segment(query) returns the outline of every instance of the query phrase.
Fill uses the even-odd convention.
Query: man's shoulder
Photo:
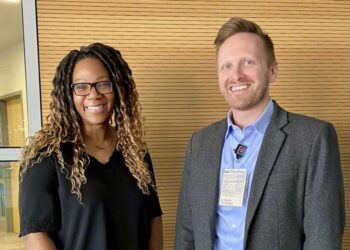
[[[308,115],[285,111],[287,115],[287,120],[288,120],[287,124],[283,127],[283,131],[290,135],[292,134],[297,138],[305,140],[314,138],[319,133],[323,134],[332,133],[336,134],[333,124],[327,121],[316,118]]]
[[[287,121],[288,126],[294,126],[303,128],[304,127],[321,127],[333,125],[330,122],[313,117],[310,115],[292,112],[291,111],[287,111],[281,107],[275,102],[275,111],[272,119],[276,122],[280,124],[286,123],[284,122]],[[286,120],[284,119],[287,118]]]
[[[200,129],[193,133],[191,138],[189,142],[189,145],[191,145],[192,150],[196,151],[196,149],[200,149],[201,154],[202,153],[206,150],[203,149],[210,150],[215,150],[221,147],[222,147],[222,145],[227,128],[227,119],[223,119],[220,121],[218,121]]]
[[[222,132],[225,132],[227,127],[227,118],[225,118],[223,119],[218,121],[204,127],[198,130],[193,134],[200,137],[206,136],[205,137],[214,135],[215,134]]]
[[[310,127],[321,127],[330,125],[331,123],[327,121],[317,118],[303,114],[288,112],[288,119],[291,124],[294,124],[298,126],[305,127],[303,126]]]

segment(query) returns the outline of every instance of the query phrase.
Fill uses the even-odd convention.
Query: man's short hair
[[[259,25],[251,21],[238,17],[232,17],[222,26],[218,32],[218,33],[214,42],[217,54],[222,44],[230,37],[235,34],[244,32],[251,33],[255,34],[261,38],[265,46],[268,57],[268,65],[271,65],[276,60],[275,57],[274,46],[272,41],[268,34],[263,32]]]

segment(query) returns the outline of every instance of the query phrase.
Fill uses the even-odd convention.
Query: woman
[[[29,145],[23,149],[19,200],[21,232],[27,249],[67,249],[71,250],[80,249],[106,250],[123,249],[162,249],[162,214],[157,195],[151,160],[144,141],[138,96],[129,66],[123,59],[119,51],[102,44],[96,43],[71,52],[59,63],[53,83],[51,111],[43,128],[29,141]]]

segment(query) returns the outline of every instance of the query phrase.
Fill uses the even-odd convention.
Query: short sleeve
[[[162,215],[162,211],[160,205],[159,199],[156,191],[151,187],[150,186],[149,205],[149,209],[150,215],[149,213],[150,218],[152,218],[157,217]],[[150,173],[151,172],[154,183],[156,186],[156,182],[154,174],[153,165],[149,154],[148,152],[145,156],[145,161],[147,162],[149,169]]]
[[[58,195],[58,183],[55,162],[54,158],[51,156],[45,158],[39,163],[35,164],[26,171],[22,177],[19,184],[19,202],[20,224],[20,236],[35,232],[48,232],[57,230],[58,226],[59,226],[60,210]]]

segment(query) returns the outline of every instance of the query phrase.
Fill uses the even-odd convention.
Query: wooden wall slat
[[[172,249],[177,202],[183,167],[183,159],[187,142],[193,131],[222,118],[227,114],[228,108],[218,90],[213,42],[220,26],[233,15],[241,16],[257,22],[267,31],[274,41],[280,70],[277,80],[271,87],[271,96],[287,109],[293,111],[331,121],[336,127],[339,139],[346,194],[347,217],[350,218],[350,48],[350,2],[346,0],[324,0],[320,1],[306,0],[205,1],[201,0],[190,1],[112,0],[37,0],[42,105],[44,118],[47,114],[50,101],[51,82],[57,64],[68,51],[93,42],[101,42],[109,44],[120,50],[132,69],[139,93],[147,128],[147,140],[154,164],[161,204],[164,212],[164,249]],[[346,225],[343,249],[350,249],[350,225]]]

